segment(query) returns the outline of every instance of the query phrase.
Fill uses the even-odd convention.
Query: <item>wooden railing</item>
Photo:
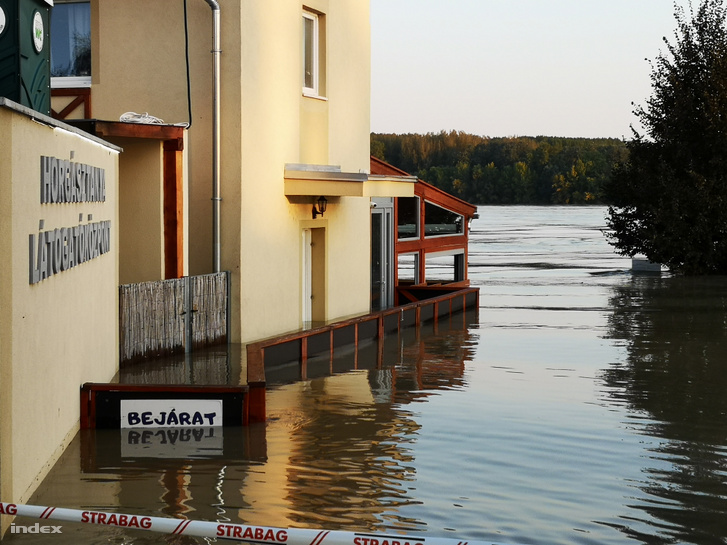
[[[59,111],[51,109],[51,114],[53,118],[61,120],[68,119],[70,115],[80,107],[83,107],[83,119],[91,119],[92,115],[91,100],[91,88],[56,88],[51,90],[51,97],[72,97],[72,100]]]
[[[436,323],[440,320],[455,314],[479,308],[479,288],[465,288],[438,286],[426,294],[426,299],[400,306],[311,329],[299,331],[247,344],[247,379],[250,390],[250,421],[265,421],[265,391],[266,383],[265,366],[295,361],[305,370],[308,359],[318,356],[328,356],[332,363],[335,350],[353,347],[357,348],[360,343],[379,340],[378,356],[380,360],[383,355],[383,340],[388,335],[398,335],[401,330],[411,327],[418,327],[429,321]]]

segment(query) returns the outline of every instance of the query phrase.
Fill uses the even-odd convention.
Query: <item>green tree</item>
[[[385,160],[385,153],[386,147],[383,141],[372,139],[370,143],[370,152],[371,156],[381,160]]]
[[[433,134],[371,134],[371,154],[462,198],[476,204],[503,204],[602,203],[603,185],[610,177],[614,162],[625,160],[626,146],[622,140],[548,137],[493,138],[452,131]],[[557,191],[562,186],[553,183],[560,180],[569,182],[572,188],[569,192]]]
[[[665,38],[666,49],[652,64],[651,80],[653,93],[644,106],[635,107],[634,113],[644,128],[643,134],[632,127],[633,139],[627,143],[630,159],[617,167],[605,190],[613,205],[609,209],[609,240],[622,255],[641,254],[676,271],[688,274],[726,274],[727,269],[727,48],[726,11],[722,0],[703,0],[695,13],[690,3],[688,18],[683,8],[675,7],[677,27],[673,44]]]

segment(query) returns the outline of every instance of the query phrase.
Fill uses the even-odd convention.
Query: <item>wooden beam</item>
[[[63,88],[59,89],[51,89],[51,97],[76,97],[59,112],[51,110],[52,116],[57,119],[64,120],[74,111],[83,104],[83,115],[85,119],[90,119],[91,115],[91,93],[90,88]]]
[[[184,256],[183,215],[183,154],[180,148],[180,140],[175,138],[164,142],[163,160],[164,164],[163,171],[164,181],[163,199],[164,247],[165,273],[165,279],[178,278],[184,276],[183,261]]]
[[[118,122],[114,122],[94,120],[95,129],[94,133],[99,136],[146,138],[162,140],[176,140],[179,146],[185,129],[181,126],[134,123]]]

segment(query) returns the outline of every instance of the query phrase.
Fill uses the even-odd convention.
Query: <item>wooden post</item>
[[[300,368],[301,372],[301,379],[306,381],[307,377],[308,341],[308,337],[304,335],[301,339],[301,364]]]
[[[183,266],[183,249],[184,245],[183,230],[183,137],[163,141],[163,154],[163,193],[164,209],[163,213],[164,229],[164,247],[165,279],[178,278],[184,275]]]

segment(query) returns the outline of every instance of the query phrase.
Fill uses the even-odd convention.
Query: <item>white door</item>
[[[302,296],[301,305],[303,327],[309,325],[312,320],[312,249],[311,245],[312,241],[312,234],[311,229],[302,229],[302,258],[301,269],[302,287],[301,292]]]

